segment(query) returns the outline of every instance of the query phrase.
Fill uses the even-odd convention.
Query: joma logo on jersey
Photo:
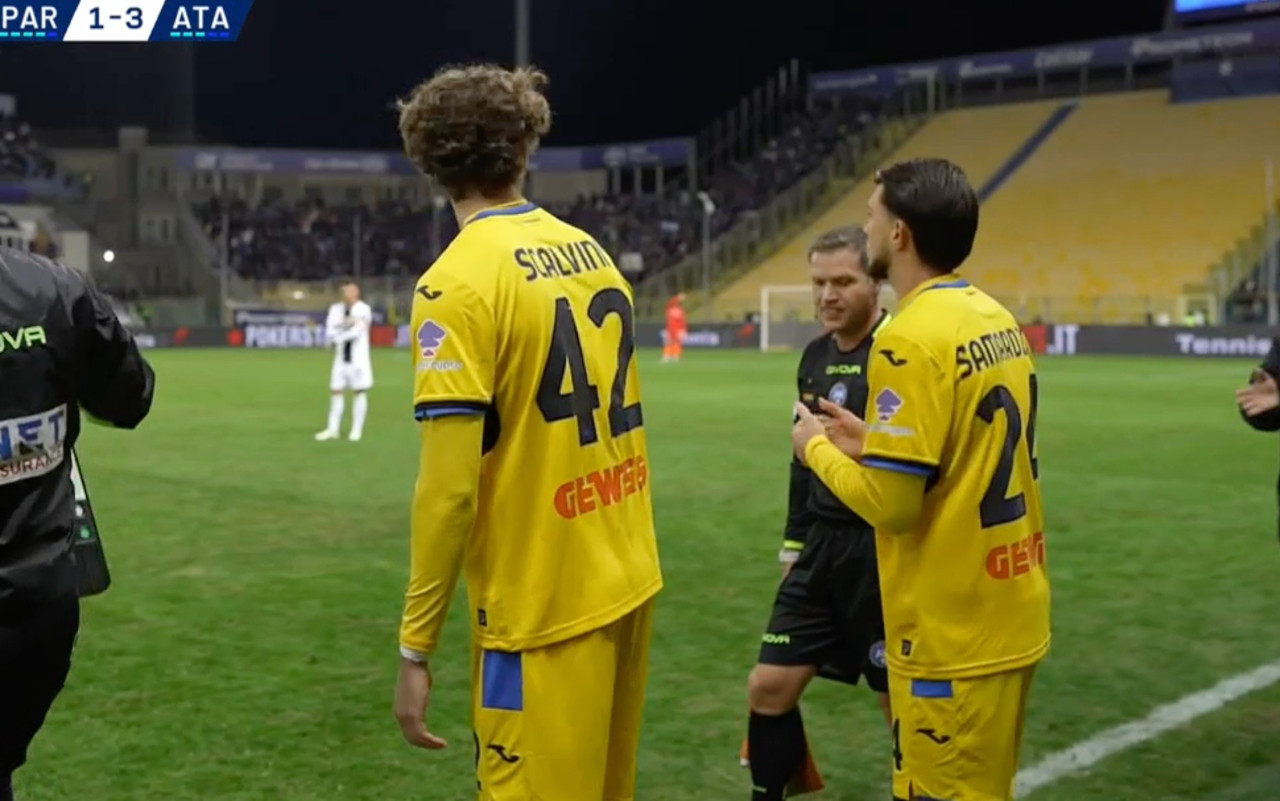
[[[986,566],[988,574],[994,579],[1005,580],[1024,575],[1045,564],[1046,558],[1044,536],[1041,531],[1014,543],[994,547],[987,553]]]
[[[858,375],[862,374],[862,367],[859,365],[849,365],[838,364],[827,366],[825,371],[826,375]]]
[[[45,329],[40,325],[23,327],[15,330],[0,330],[0,352],[21,350],[47,344]]]
[[[641,457],[631,457],[618,464],[576,478],[561,485],[555,492],[553,503],[558,514],[569,520],[595,511],[601,507],[608,507],[644,490],[647,485],[648,474],[646,461]]]

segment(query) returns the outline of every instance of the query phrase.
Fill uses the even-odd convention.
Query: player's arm
[[[891,328],[877,337],[868,370],[868,426],[859,463],[846,456],[826,437],[815,437],[804,448],[805,463],[842,502],[881,532],[906,532],[919,521],[927,487],[937,471],[950,420],[955,386],[931,352]],[[891,351],[892,361],[882,352]]]
[[[804,546],[808,531],[814,522],[815,516],[808,507],[808,501],[812,476],[811,471],[797,457],[791,461],[787,514],[780,560],[784,562],[795,562]]]
[[[411,324],[415,334],[414,381],[414,413],[422,428],[419,472],[412,503],[410,576],[406,593],[400,633],[400,648],[404,657],[420,662],[435,650],[458,579],[465,549],[476,515],[486,412],[492,402],[496,345],[495,322],[491,307],[467,286],[439,278],[432,284],[443,291],[432,300],[415,293]]]
[[[328,339],[331,343],[340,343],[355,340],[359,336],[358,317],[356,320],[357,324],[346,327],[342,326],[343,319],[341,314],[336,309],[331,311],[326,323],[326,332]]]
[[[1261,366],[1255,370],[1251,380],[1251,384],[1268,377],[1273,381],[1280,381],[1280,339],[1273,339],[1272,346]],[[1256,430],[1273,432],[1280,431],[1280,408],[1275,408],[1250,416],[1242,407],[1240,411],[1243,420]]]
[[[456,588],[466,544],[476,515],[483,432],[483,416],[467,414],[426,418],[421,425],[421,451],[411,510],[410,578],[406,592],[400,637],[402,655],[421,661],[436,650],[443,624]]]
[[[77,400],[93,421],[132,430],[148,415],[153,401],[155,377],[153,370],[141,354],[132,336],[120,322],[109,301],[79,274],[70,268],[55,263],[60,280],[64,283],[69,312],[75,332],[78,368],[75,378]]]
[[[371,329],[373,322],[373,315],[371,307],[366,304],[360,308],[358,313],[354,315],[354,324],[353,328],[357,329],[360,333],[365,334]]]
[[[873,526],[877,531],[900,532],[910,530],[918,520],[922,509],[927,477],[910,473],[872,468],[854,461],[844,454],[827,437],[815,437],[805,448],[805,460],[812,470],[840,501]]]
[[[782,548],[779,555],[781,562],[788,563],[796,561],[815,518],[808,506],[812,476],[811,472],[799,458],[793,456],[790,466],[787,515]],[[802,354],[797,373],[797,392],[803,402],[804,381],[806,366],[810,358],[810,348]]]

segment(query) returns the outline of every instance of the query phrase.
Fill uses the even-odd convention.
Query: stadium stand
[[[1184,315],[1179,299],[1203,289],[1211,266],[1264,215],[1267,160],[1280,161],[1280,102],[1273,96],[1184,104],[1171,104],[1167,89],[1058,101],[948,111],[932,120],[886,160],[891,161],[923,155],[947,156],[963,166],[983,199],[982,228],[965,273],[1027,321],[1118,323]],[[799,236],[721,292],[713,309],[717,317],[736,319],[759,306],[762,286],[804,284],[804,254],[808,243],[823,229],[861,221],[874,182],[869,177]],[[807,314],[803,301],[791,313]]]
[[[960,163],[982,192],[983,224],[966,273],[1029,322],[1138,322],[1181,317],[1197,309],[1248,320],[1259,316],[1263,233],[1264,164],[1280,155],[1280,102],[1274,93],[1280,73],[1248,80],[1271,39],[1221,38],[1198,30],[1144,34],[1122,48],[1110,42],[909,65],[881,66],[801,77],[797,61],[733,106],[695,137],[667,140],[685,147],[674,157],[645,149],[646,143],[565,148],[578,158],[535,175],[532,199],[597,236],[636,283],[636,319],[656,318],[672,293],[687,292],[693,319],[740,321],[760,312],[762,286],[805,284],[804,249],[821,230],[863,221],[873,165],[915,156],[946,156]],[[122,130],[119,147],[97,153],[63,142],[54,149],[62,169],[93,180],[82,198],[57,204],[60,213],[121,257],[93,268],[127,300],[146,299],[173,311],[166,319],[228,319],[228,310],[262,302],[298,307],[319,303],[330,295],[332,277],[358,272],[384,305],[404,304],[404,284],[435,258],[457,232],[451,213],[434,206],[430,189],[398,154],[359,154],[352,168],[341,166],[342,156],[307,167],[299,152],[151,144],[134,129]],[[35,186],[53,166],[19,121],[0,118],[0,180]],[[704,204],[689,188],[691,173],[716,207],[704,248]],[[791,317],[804,320],[808,304],[803,289],[793,292]],[[1223,51],[1173,60],[1208,42]],[[1098,58],[1084,66],[1072,60],[1087,50]]]
[[[277,201],[252,205],[236,198],[213,196],[192,205],[209,238],[219,239],[224,215],[230,224],[229,249],[232,268],[243,277],[265,282],[325,279],[352,271],[358,218],[361,243],[360,268],[363,276],[417,275],[456,235],[456,222],[446,213],[436,229],[431,208],[413,208],[404,203],[328,206],[314,200]],[[718,210],[713,219],[712,236],[725,232],[740,216],[759,208],[808,174],[846,137],[874,121],[869,102],[791,115],[780,126],[779,135],[765,142],[751,158],[736,161],[714,175],[707,190]],[[618,193],[579,197],[572,201],[548,202],[546,208],[595,235],[613,253],[641,253],[646,274],[657,272],[697,250],[702,236],[702,207],[687,189],[677,185],[657,194]]]
[[[1022,144],[1030,139],[1049,121],[1063,104],[1056,101],[1042,101],[1025,104],[950,111],[934,118],[885,159],[886,163],[920,156],[942,156],[954,160],[964,168],[974,185],[983,185],[996,176]],[[868,176],[800,234],[745,275],[725,288],[715,299],[714,316],[724,319],[738,319],[759,308],[762,288],[767,285],[792,285],[805,283],[808,279],[804,269],[806,248],[821,232],[841,225],[860,224],[865,218],[865,206],[874,188],[873,176]],[[810,311],[802,302],[794,313],[807,315]]]
[[[1280,102],[1273,96],[1173,105],[1166,90],[1084,98],[1076,111],[983,207],[983,226],[968,270],[973,279],[1027,319],[1041,318],[1056,322],[1141,322],[1147,314],[1181,316],[1177,298],[1191,285],[1204,285],[1210,268],[1265,212],[1265,174],[1267,159],[1280,160]]]
[[[7,114],[0,113],[0,178],[32,178],[36,177],[53,178],[56,172],[56,163],[37,141],[28,123]]]

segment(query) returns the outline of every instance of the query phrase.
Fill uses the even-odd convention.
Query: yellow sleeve
[[[805,447],[804,460],[810,469],[842,503],[869,523],[878,531],[893,533],[907,531],[916,524],[923,506],[926,478],[914,473],[892,470],[868,469],[849,458],[828,439],[820,436],[809,441]]]
[[[484,421],[480,415],[446,415],[426,420],[421,427],[421,454],[411,513],[411,567],[400,631],[400,646],[415,653],[427,655],[436,649],[447,612],[455,590],[466,546],[476,515]]]
[[[436,266],[419,283],[413,298],[410,329],[414,332],[414,396],[415,418],[419,420],[445,415],[483,413],[491,404],[494,392],[497,343],[496,320],[491,304],[472,287]]]
[[[954,396],[954,383],[931,350],[900,330],[903,321],[899,320],[876,336],[868,370],[868,399],[866,414],[869,429],[864,442],[861,463],[866,467],[932,478],[936,474],[949,433]]]

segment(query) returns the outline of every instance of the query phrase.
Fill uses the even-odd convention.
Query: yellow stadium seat
[[[1265,178],[1267,161],[1280,162],[1280,97],[1272,96],[1172,105],[1165,90],[1087,97],[983,205],[975,251],[963,270],[969,279],[1007,304],[1022,320],[1042,319],[1051,322],[1139,322],[1145,314],[1175,313],[1185,286],[1204,284],[1213,265],[1261,220],[1266,204]],[[944,156],[962,165],[976,189],[982,187],[1063,104],[1062,100],[949,111],[933,119],[885,161],[922,156]],[[824,229],[862,222],[873,183],[866,179],[804,232],[718,295],[716,316],[736,316],[759,307],[762,286],[805,284],[805,249]]]
[[[1035,132],[1062,103],[1058,101],[1041,101],[1025,104],[950,111],[931,120],[885,160],[885,164],[914,157],[937,156],[951,159],[962,167],[975,187],[981,186],[996,173],[1014,151]],[[869,176],[797,237],[737,281],[725,288],[716,298],[715,311],[717,317],[741,318],[742,314],[759,308],[762,288],[767,285],[796,285],[808,282],[805,256],[809,244],[825,231],[843,225],[860,225],[864,221],[866,204],[875,186]]]
[[[1053,322],[1139,323],[1147,312],[1174,314],[1184,285],[1205,283],[1208,268],[1255,225],[1265,212],[1265,172],[1267,159],[1280,160],[1280,97],[1262,97],[1173,106],[1165,90],[1088,98],[984,206],[978,241],[966,271],[973,281],[1009,305],[1023,319],[1041,318]]]

